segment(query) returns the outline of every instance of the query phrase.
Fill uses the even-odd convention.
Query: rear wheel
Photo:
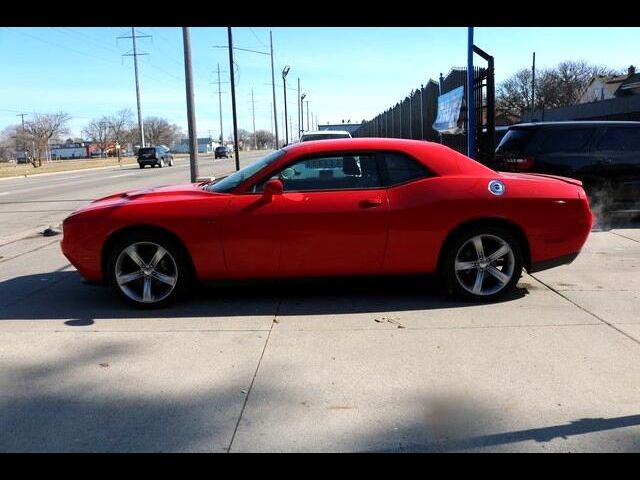
[[[139,168],[142,169],[146,166],[143,164],[139,164]]]
[[[461,298],[472,301],[487,302],[493,301],[513,290],[521,275],[523,261],[521,247],[513,235],[503,228],[495,227],[473,227],[462,231],[453,238],[445,248],[441,270],[448,290]]]
[[[168,305],[184,292],[189,280],[188,264],[182,248],[169,238],[152,233],[137,233],[128,236],[116,244],[110,253],[107,265],[110,284],[125,302],[140,308],[156,308]]]

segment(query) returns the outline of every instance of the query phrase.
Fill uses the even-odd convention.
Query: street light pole
[[[287,66],[285,66],[282,72],[283,83],[284,99],[285,122],[285,143],[288,144],[289,142],[288,135],[287,112],[287,108],[286,85],[286,77],[289,72],[290,68],[288,64]]]
[[[307,117],[307,130],[309,130],[310,129],[309,124],[309,104],[308,106],[309,101],[307,100],[306,99]]]

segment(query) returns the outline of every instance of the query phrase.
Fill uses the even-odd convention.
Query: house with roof
[[[635,67],[631,64],[626,75],[599,75],[592,78],[582,93],[578,101],[579,104],[608,100],[625,95],[640,94],[640,73],[636,73]]]

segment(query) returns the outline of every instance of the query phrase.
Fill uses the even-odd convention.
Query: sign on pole
[[[438,107],[436,120],[433,125],[433,129],[441,133],[447,133],[451,134],[460,133],[461,129],[457,126],[464,94],[464,87],[461,86],[457,88],[439,96],[438,99]]]

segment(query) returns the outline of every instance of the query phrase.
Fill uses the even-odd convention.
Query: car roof
[[[493,171],[487,167],[446,146],[439,143],[426,141],[394,138],[371,137],[369,138],[341,138],[301,142],[288,145],[282,149],[287,153],[287,158],[294,155],[308,155],[357,151],[396,151],[407,154],[419,160],[438,175],[480,174],[489,174]]]

